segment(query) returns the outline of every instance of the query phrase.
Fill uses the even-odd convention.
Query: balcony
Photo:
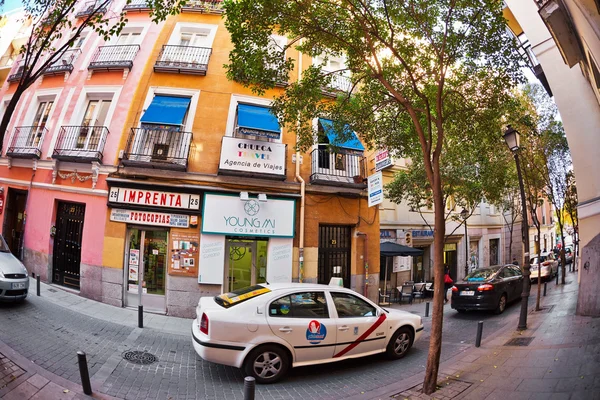
[[[127,143],[122,162],[123,165],[128,166],[146,168],[154,168],[181,171],[187,171],[189,154],[193,136],[191,132],[182,132],[175,129],[169,129],[159,128],[155,129],[149,128],[132,128]]]
[[[351,79],[339,73],[333,73],[331,83],[326,87],[322,89],[323,95],[330,97],[336,97],[340,94],[348,94],[351,92],[353,85]]]
[[[367,177],[366,172],[366,158],[361,154],[357,154],[346,151],[342,149],[338,152],[334,152],[329,149],[316,149],[311,152],[311,171],[310,182],[313,184],[330,185],[364,189],[366,185],[365,181]]]
[[[6,157],[19,158],[31,158],[40,159],[41,155],[41,146],[48,129],[42,126],[29,126],[27,127],[16,127],[11,141],[6,153]]]
[[[550,32],[562,56],[565,63],[571,68],[585,58],[582,45],[575,29],[568,11],[560,1],[556,0],[538,0],[538,6],[540,7],[539,14]]]
[[[90,1],[85,3],[80,11],[76,14],[76,18],[82,18],[90,16],[94,14],[102,14],[106,13],[109,2],[103,5],[104,0],[99,0],[97,1]]]
[[[140,48],[140,45],[113,45],[111,46],[100,46],[94,55],[88,67],[89,70],[98,70],[115,71],[127,69],[130,70],[133,66],[133,61]]]
[[[77,58],[81,53],[81,49],[70,49],[65,52],[60,59],[56,61],[51,65],[44,70],[43,74],[52,76],[55,75],[60,75],[64,73],[70,73],[74,68],[74,64]]]
[[[20,80],[23,75],[24,70],[25,70],[23,61],[19,61],[13,66],[12,73],[8,75],[7,80],[9,82],[16,82],[20,81]]]
[[[109,132],[108,128],[104,126],[91,125],[89,126],[84,125],[82,126],[65,126],[61,127],[52,157],[53,158],[64,161],[85,162],[93,162],[91,161],[101,162],[106,139]]]
[[[12,65],[16,60],[16,56],[9,55],[7,56],[0,57],[0,68],[2,68],[11,67]]]
[[[130,11],[147,11],[151,9],[150,5],[148,4],[146,0],[133,0],[128,4],[126,4],[123,8],[123,10]]]
[[[170,45],[164,45],[158,57],[154,67],[154,72],[165,72],[180,73],[202,75],[206,75],[208,65],[212,49],[203,47],[180,46]]]
[[[188,0],[185,5],[182,6],[182,12],[197,12],[204,13],[221,14],[223,13],[222,0]]]
[[[252,140],[235,137],[223,137],[222,142],[219,169],[219,174],[228,175],[235,175],[268,179],[285,180],[286,176],[286,165],[287,145],[283,144],[257,140]]]

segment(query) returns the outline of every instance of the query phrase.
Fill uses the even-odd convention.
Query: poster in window
[[[198,273],[199,243],[199,233],[197,229],[171,229],[169,272],[170,275],[197,277]]]

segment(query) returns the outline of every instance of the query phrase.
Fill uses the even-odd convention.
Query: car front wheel
[[[287,352],[278,346],[274,345],[264,345],[252,350],[246,359],[244,366],[244,372],[249,375],[255,378],[258,383],[264,384],[268,384],[277,382],[286,374],[289,367],[289,358]]]
[[[395,359],[399,359],[405,356],[405,355],[411,347],[413,343],[414,338],[414,334],[410,328],[406,327],[402,327],[395,332],[387,346],[386,353],[388,358]]]

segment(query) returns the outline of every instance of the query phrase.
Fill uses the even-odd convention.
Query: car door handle
[[[289,327],[281,327],[283,328],[279,328],[280,333],[281,332],[288,333],[293,331],[294,330]]]
[[[349,327],[345,325],[341,326],[338,329],[341,331],[348,331],[349,329]]]

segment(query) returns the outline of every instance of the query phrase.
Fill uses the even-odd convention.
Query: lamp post
[[[527,215],[527,208],[524,188],[519,159],[518,155],[519,145],[519,132],[508,125],[504,135],[503,135],[507,145],[513,154],[515,160],[519,183],[522,208],[522,237],[524,250],[523,255],[524,259],[523,266],[523,274],[524,278],[520,314],[518,326],[518,330],[523,330],[527,329],[528,300],[530,292],[530,271],[529,248],[529,239]]]
[[[468,274],[468,270],[469,270],[468,266],[469,260],[469,249],[468,238],[467,223],[467,219],[469,214],[467,210],[463,209],[460,214],[463,220],[464,220],[465,234],[465,278]]]

